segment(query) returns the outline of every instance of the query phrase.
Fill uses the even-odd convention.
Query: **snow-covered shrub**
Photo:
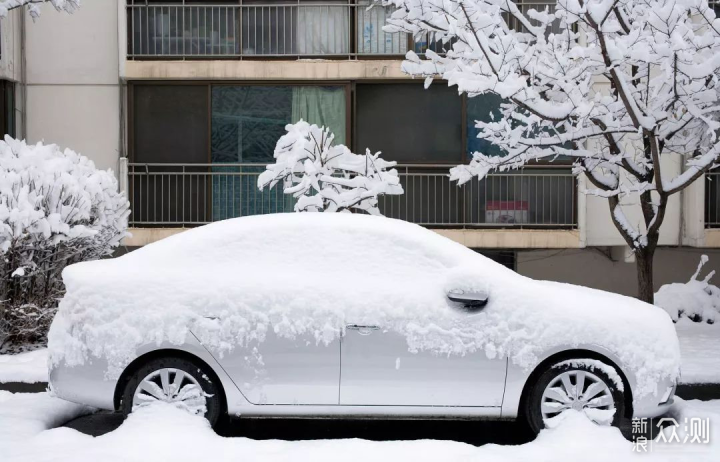
[[[284,193],[293,195],[297,200],[295,211],[315,211],[342,212],[357,209],[379,216],[377,196],[385,194],[394,195],[404,194],[396,169],[388,169],[395,166],[395,162],[386,161],[380,158],[380,151],[372,155],[368,148],[365,155],[353,154],[344,144],[333,145],[334,135],[327,129],[301,120],[295,124],[286,125],[287,133],[280,138],[274,152],[275,164],[268,165],[267,170],[258,177],[258,188],[273,187],[282,180],[284,185]]]
[[[700,270],[708,260],[707,256],[703,255],[696,271],[687,283],[674,283],[663,285],[655,295],[655,304],[666,310],[675,323],[680,318],[685,317],[695,322],[706,322],[712,324],[719,318],[720,306],[720,288],[708,282],[714,275],[716,271],[711,271],[703,280],[699,279]]]
[[[118,192],[118,184],[111,171],[98,171],[91,160],[68,149],[61,151],[57,145],[30,145],[7,136],[0,143],[0,350],[19,350],[29,345],[45,343],[48,329],[57,307],[57,301],[64,292],[60,273],[68,264],[96,259],[109,254],[126,234],[129,205],[124,195]]]

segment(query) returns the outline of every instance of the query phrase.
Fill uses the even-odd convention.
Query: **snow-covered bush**
[[[707,256],[703,255],[695,273],[687,283],[674,283],[663,285],[655,295],[655,304],[661,307],[670,315],[674,322],[683,317],[687,318],[695,322],[706,322],[712,325],[720,316],[720,288],[708,282],[714,275],[716,271],[711,271],[703,280],[699,279],[699,275],[703,266],[709,260]]]
[[[68,149],[62,151],[55,145],[30,145],[7,136],[0,143],[0,351],[19,350],[31,345],[44,343],[48,329],[57,307],[57,301],[64,292],[60,273],[68,264],[96,259],[109,254],[126,234],[129,205],[124,195],[118,192],[118,184],[111,171],[99,171],[89,159]]]
[[[404,194],[396,169],[389,169],[395,166],[395,162],[386,161],[380,158],[380,151],[372,155],[368,148],[365,155],[354,154],[346,146],[339,144],[333,145],[334,135],[327,129],[301,120],[295,124],[286,125],[287,133],[280,138],[274,152],[275,164],[268,165],[267,170],[258,177],[258,188],[273,187],[279,182],[283,181],[285,193],[293,195],[297,200],[295,211],[315,211],[342,212],[357,209],[376,215],[380,215],[377,197],[384,194],[395,195]]]

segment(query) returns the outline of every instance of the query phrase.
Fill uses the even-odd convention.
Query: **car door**
[[[230,352],[216,358],[249,402],[260,405],[337,405],[339,393],[340,359],[340,338],[336,339],[328,344],[318,343],[314,337],[301,336],[291,339],[269,332],[263,342],[253,341],[245,345],[237,347]]]
[[[349,324],[342,340],[340,398],[340,405],[409,406],[498,406],[502,404],[507,365],[507,359],[488,359],[483,351],[462,355],[441,355],[428,351],[410,353],[405,337],[398,333],[386,330],[379,326]]]

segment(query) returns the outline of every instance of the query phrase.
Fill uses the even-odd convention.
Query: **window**
[[[369,0],[359,0],[356,14],[357,54],[376,54],[405,55],[408,49],[409,35],[402,33],[386,33],[382,29],[386,22],[387,18],[392,14],[393,9],[384,7],[376,4],[368,10],[372,2]]]
[[[475,152],[480,152],[486,155],[498,156],[502,155],[502,151],[496,146],[486,140],[478,138],[479,130],[476,126],[476,121],[488,122],[501,120],[500,104],[503,102],[501,97],[492,93],[485,94],[467,98],[467,113],[466,122],[467,126],[466,130],[467,136],[467,151],[469,156]]]
[[[373,152],[382,151],[385,159],[401,162],[458,163],[463,161],[462,118],[462,100],[455,88],[450,88],[439,83],[430,86],[427,90],[420,84],[357,84],[356,89],[356,118],[355,151],[363,151],[367,147]]]
[[[212,87],[212,126],[211,157],[213,162],[228,162],[261,163],[272,162],[274,149],[278,139],[285,133],[285,125],[302,119],[320,126],[327,126],[335,135],[335,143],[345,144],[346,135],[346,100],[345,88],[341,86],[226,86],[222,85]]]
[[[199,223],[208,221],[207,193],[208,179],[203,173],[207,171],[207,165],[191,166],[194,164],[208,164],[208,87],[203,85],[132,85],[133,118],[132,123],[132,154],[134,163],[157,163],[192,164],[181,169],[182,173],[178,174],[178,167],[158,165],[133,167],[142,175],[130,175],[130,186],[133,197],[132,222],[141,222],[150,225],[165,222]]]
[[[15,138],[16,134],[15,101],[15,87],[13,82],[2,80],[4,81],[0,81],[0,96],[1,100],[0,126],[3,131],[3,135],[9,135]]]
[[[310,86],[306,85],[290,86],[240,86],[220,85],[212,88],[211,158],[213,163],[250,163],[258,166],[243,166],[219,165],[213,168],[213,196],[212,213],[215,220],[237,216],[252,215],[260,213],[293,211],[293,199],[282,195],[282,184],[263,195],[259,202],[253,193],[257,189],[256,174],[264,170],[267,163],[271,163],[277,141],[285,132],[285,125],[301,120],[327,127],[335,134],[335,143],[346,144],[346,92],[344,86]]]
[[[133,128],[134,162],[207,163],[208,127],[208,86],[198,85],[133,85],[133,100],[134,108]]]

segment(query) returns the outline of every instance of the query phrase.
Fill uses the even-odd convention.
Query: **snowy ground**
[[[0,383],[15,382],[33,383],[42,382],[47,382],[47,349],[42,349],[15,355],[0,355]]]
[[[686,319],[682,319],[675,325],[680,342],[682,359],[681,372],[681,383],[685,384],[708,383],[720,383],[720,321],[714,324],[694,323]]]
[[[213,433],[204,420],[163,404],[152,406],[134,414],[114,432],[95,438],[68,428],[52,428],[89,410],[51,397],[46,394],[13,394],[0,391],[0,445],[3,461],[14,462],[70,461],[74,462],[167,460],[175,462],[204,460],[217,461],[332,461],[434,461],[476,460],[491,461],[555,461],[573,458],[589,461],[628,460],[673,461],[683,460],[702,461],[720,461],[720,402],[679,402],[675,411],[678,420],[693,417],[710,418],[710,444],[680,444],[654,443],[649,453],[639,454],[633,451],[633,444],[624,439],[617,429],[596,427],[580,414],[573,414],[556,429],[544,431],[534,442],[515,446],[489,444],[479,447],[457,442],[432,440],[376,442],[356,439],[288,441],[239,438],[223,438]]]

